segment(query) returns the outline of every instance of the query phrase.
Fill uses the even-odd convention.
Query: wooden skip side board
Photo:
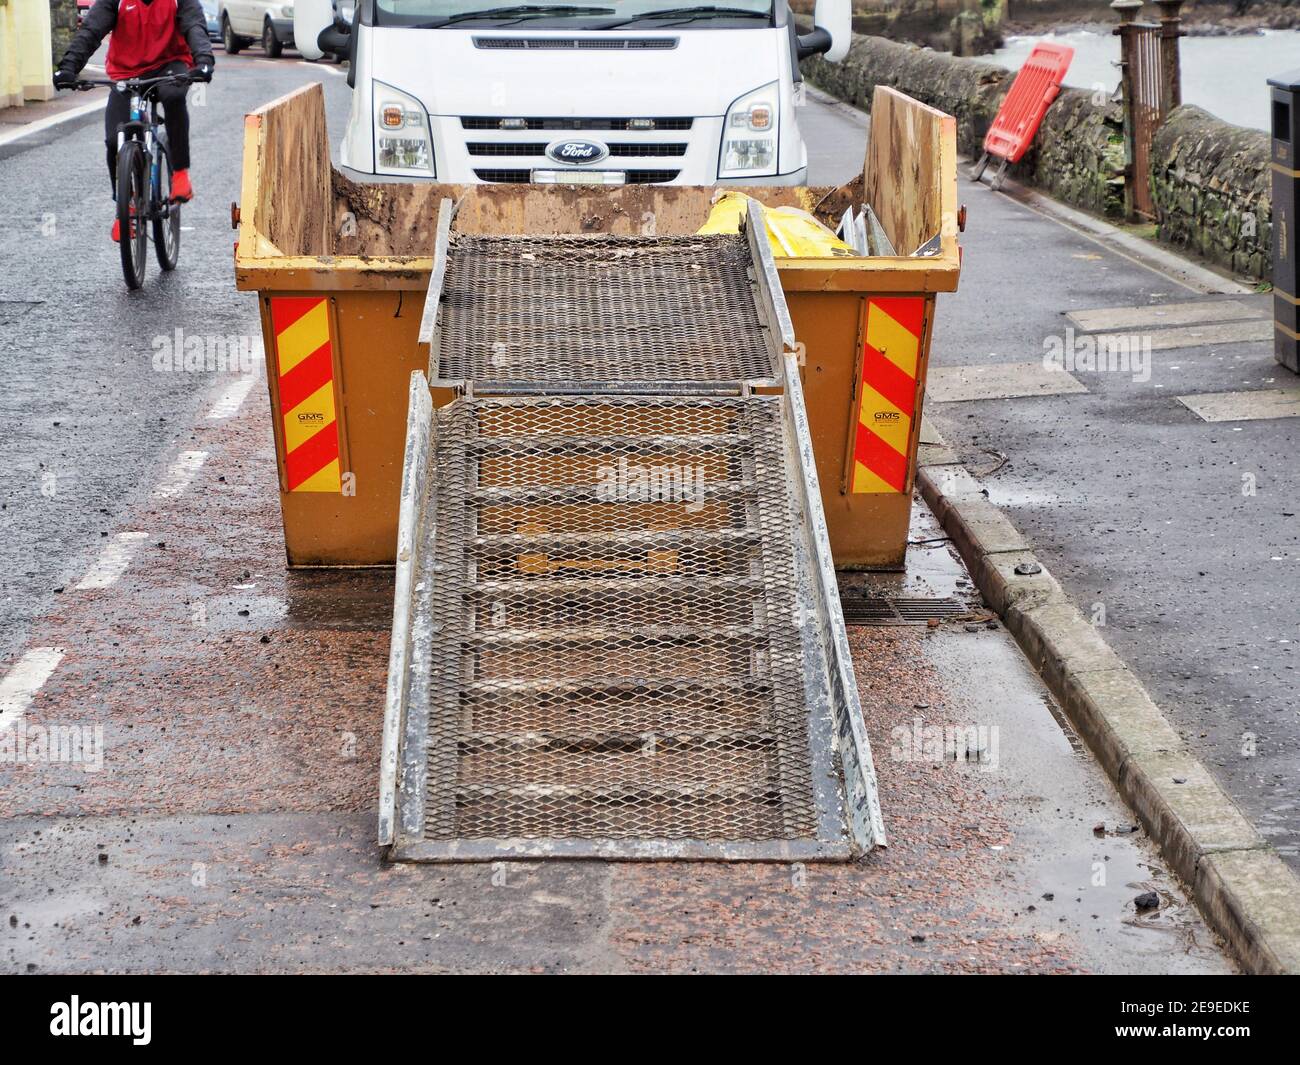
[[[864,197],[880,219],[895,248],[908,256],[937,234],[942,238],[942,255],[956,257],[958,215],[956,184],[956,119],[890,88],[877,86],[873,98],[871,130],[864,170]]]
[[[268,251],[284,255],[322,256],[332,251],[333,211],[330,155],[321,84],[314,82],[267,104],[246,116],[243,181],[240,235],[241,246],[247,235],[256,247],[258,238],[272,246]]]
[[[679,235],[693,233],[705,222],[717,188],[701,186],[630,186],[605,188],[517,185],[459,185],[430,182],[358,184],[331,170],[322,89],[315,82],[251,112],[246,121],[240,227],[235,266],[237,287],[246,290],[408,289],[424,292],[431,264],[438,204],[445,197],[457,203],[457,231],[489,235],[587,233]],[[876,92],[863,178],[837,187],[755,187],[742,190],[769,207],[792,206],[812,212],[833,226],[849,203],[870,202],[896,246],[912,251],[937,234],[942,238],[936,256],[778,260],[784,286],[807,290],[910,292],[956,291],[960,265],[957,243],[956,120],[888,88]]]

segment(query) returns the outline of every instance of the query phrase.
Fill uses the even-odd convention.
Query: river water
[[[1300,30],[1269,31],[1257,36],[1211,37],[1186,37],[1181,42],[1183,102],[1199,106],[1227,122],[1267,130],[1270,112],[1268,78],[1300,68]],[[1113,36],[1092,32],[1080,31],[1042,37],[1009,37],[1004,47],[987,59],[1017,70],[1037,41],[1046,40],[1075,47],[1075,56],[1066,80],[1066,85],[1111,93],[1118,84],[1119,39]]]

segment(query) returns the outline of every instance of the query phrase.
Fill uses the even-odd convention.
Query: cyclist
[[[108,77],[115,81],[180,74],[192,69],[199,80],[210,81],[215,64],[200,0],[95,0],[55,71],[53,80],[56,88],[74,88],[81,70],[105,37],[111,33],[105,66]],[[172,168],[171,199],[184,203],[194,196],[189,174],[189,120],[186,102],[187,87],[183,82],[162,86],[157,94],[163,108]],[[105,115],[107,161],[110,177],[115,187],[118,127],[130,119],[128,94],[114,91],[109,94]],[[119,221],[113,221],[112,240],[120,240]]]

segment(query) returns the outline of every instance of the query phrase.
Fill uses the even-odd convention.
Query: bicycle
[[[97,79],[80,79],[70,87],[81,92],[105,85],[118,92],[130,93],[130,119],[119,126],[116,183],[119,247],[124,277],[129,290],[140,289],[145,277],[150,229],[156,258],[162,271],[175,270],[179,259],[181,203],[171,201],[171,163],[166,131],[158,114],[159,102],[153,93],[164,84],[200,81],[195,70],[179,74],[143,79],[138,78],[116,81]]]

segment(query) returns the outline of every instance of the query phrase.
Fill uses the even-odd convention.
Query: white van
[[[837,62],[849,50],[852,0],[817,0],[814,32],[797,35],[786,0],[725,0],[697,6],[678,0],[589,0],[589,4],[503,4],[489,0],[358,0],[352,22],[334,16],[330,0],[295,0],[295,37],[302,55],[314,59],[322,52],[348,53],[353,100],[340,154],[343,166],[364,174],[459,183],[489,182],[611,184],[802,184],[806,177],[807,153],[797,125],[798,60],[817,53]]]

